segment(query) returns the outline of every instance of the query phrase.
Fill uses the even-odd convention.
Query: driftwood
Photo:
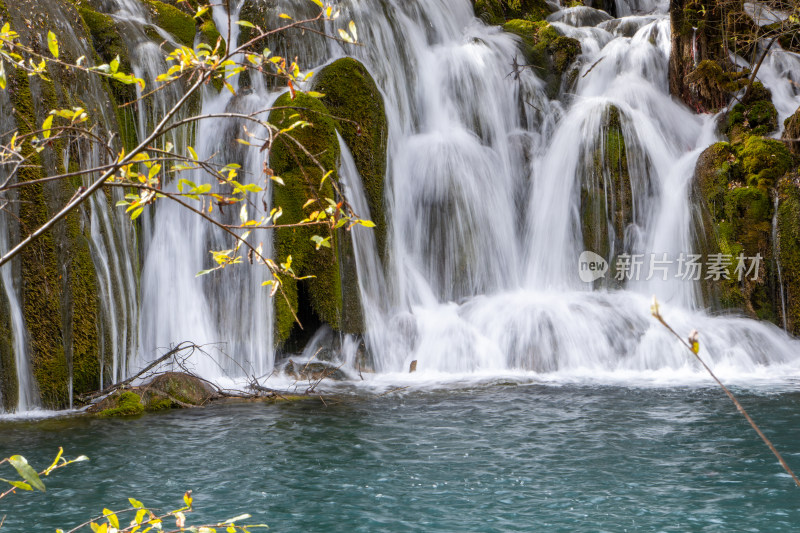
[[[193,351],[187,357],[191,356],[195,351],[201,347],[189,342],[183,342],[174,348],[133,376],[110,386],[102,390],[77,396],[79,402],[88,403],[108,395],[119,389],[127,388],[132,382],[151,371],[154,368],[183,351],[191,349]]]

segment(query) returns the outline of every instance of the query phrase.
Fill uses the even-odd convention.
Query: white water
[[[382,266],[373,234],[359,227],[353,230],[360,294],[367,326],[366,340],[377,376],[367,379],[425,383],[496,376],[535,376],[541,380],[682,383],[704,378],[673,338],[648,315],[652,293],[664,303],[664,314],[679,333],[699,329],[704,356],[724,378],[741,381],[800,378],[799,343],[772,325],[736,317],[715,317],[706,311],[697,284],[673,278],[631,281],[621,290],[594,290],[579,280],[577,258],[583,247],[580,213],[581,185],[596,183],[611,187],[610,168],[597,168],[592,154],[606,146],[608,107],[618,108],[631,180],[632,222],[620,236],[608,221],[609,241],[621,244],[610,253],[691,253],[694,234],[688,191],[697,157],[715,138],[713,117],[698,117],[667,95],[669,24],[662,1],[618,2],[617,12],[631,15],[614,21],[585,8],[567,10],[551,18],[558,30],[581,41],[577,81],[551,101],[533,68],[511,76],[513,59],[521,56],[516,37],[475,20],[469,0],[341,0],[342,18],[327,26],[330,32],[354,19],[365,47],[344,47],[309,36],[301,37],[301,58],[316,63],[349,54],[365,63],[384,94],[390,130],[386,197],[390,218],[387,265]],[[125,376],[179,341],[207,344],[208,356],[192,360],[196,371],[221,382],[269,374],[274,364],[271,303],[259,283],[267,276],[263,268],[244,266],[196,279],[194,273],[209,267],[208,249],[228,247],[226,237],[181,208],[166,203],[144,219],[138,340],[112,352],[115,378]],[[257,150],[247,150],[231,143],[242,127],[234,121],[216,121],[176,133],[174,145],[193,144],[202,158],[217,153],[218,161],[242,163],[242,181],[259,182],[263,160]],[[761,69],[765,84],[772,89],[781,118],[800,106],[795,77],[797,56],[774,53]],[[153,44],[139,37],[148,15],[131,0],[121,0],[116,16],[139,29],[130,39],[137,74],[149,80],[164,67]],[[203,112],[250,112],[267,108],[276,96],[261,79],[255,77],[249,90],[236,97],[206,93]],[[370,217],[353,160],[343,146],[340,172],[351,201],[363,218]],[[139,115],[141,131],[179,95],[165,93]],[[355,362],[356,340],[343,339],[342,360]],[[271,235],[253,236],[269,255]],[[275,50],[286,55],[295,41],[278,41]],[[275,12],[293,10],[289,1],[276,3]],[[183,176],[201,183],[209,178],[190,172]],[[418,361],[417,374],[405,375],[412,360]],[[135,332],[119,332],[116,336],[130,340]],[[331,335],[322,331],[314,342],[322,342]],[[226,20],[218,5],[215,20]]]
[[[370,300],[382,301],[382,312],[366,312],[383,323],[371,325],[368,338],[378,372],[404,373],[412,360],[418,360],[418,375],[434,376],[532,371],[550,376],[644,376],[652,374],[695,375],[699,370],[648,312],[651,294],[666,302],[667,318],[678,331],[700,330],[705,356],[726,377],[799,375],[798,343],[770,324],[732,317],[713,317],[704,311],[697,283],[674,279],[674,266],[669,281],[629,282],[624,291],[592,291],[577,278],[577,256],[583,248],[580,219],[580,184],[589,179],[608,180],[608,175],[592,176],[592,154],[604,141],[603,118],[610,104],[619,108],[626,145],[634,213],[622,239],[624,251],[676,255],[693,252],[694,232],[688,190],[698,155],[716,139],[712,117],[698,117],[668,96],[669,21],[664,13],[601,23],[601,27],[571,27],[585,20],[603,20],[582,9],[554,24],[564,33],[582,41],[583,49],[577,86],[554,103],[542,97],[542,83],[527,71],[519,84],[507,76],[515,51],[509,47],[509,36],[472,21],[469,3],[380,2],[392,24],[361,2],[345,3],[369,47],[355,52],[368,66],[385,92],[391,130],[388,198],[392,212],[389,268],[385,276],[390,298],[361,294],[368,309]],[[359,276],[383,288],[384,273],[359,263]],[[518,104],[533,100],[535,108]]]

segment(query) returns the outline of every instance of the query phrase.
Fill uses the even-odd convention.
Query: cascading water
[[[716,139],[714,117],[699,117],[670,98],[666,84],[671,29],[663,1],[617,1],[618,20],[588,7],[562,9],[549,18],[560,33],[579,40],[583,49],[573,71],[564,73],[561,93],[553,96],[535,68],[518,66],[522,54],[518,38],[476,20],[470,0],[341,0],[341,20],[326,25],[329,33],[353,19],[364,47],[347,47],[310,35],[298,36],[308,66],[350,54],[365,63],[384,95],[389,128],[386,198],[390,222],[385,266],[373,234],[361,227],[352,230],[360,294],[367,326],[365,338],[377,373],[405,373],[414,359],[420,374],[441,375],[532,371],[549,375],[627,379],[631,375],[665,375],[683,379],[698,374],[679,345],[646,315],[652,293],[668,305],[667,318],[678,331],[700,330],[706,357],[724,377],[798,375],[797,342],[773,326],[743,318],[710,316],[705,310],[698,282],[679,279],[676,263],[653,276],[644,269],[639,279],[613,280],[614,264],[604,285],[583,283],[578,277],[578,256],[591,247],[609,260],[620,254],[656,254],[673,259],[694,252],[695,232],[689,188],[699,153]],[[208,267],[208,250],[226,247],[226,236],[178,206],[162,202],[151,216],[143,216],[140,244],[144,260],[139,283],[141,311],[131,294],[116,295],[114,286],[136,286],[132,243],[118,236],[126,255],[107,239],[121,221],[98,202],[92,202],[92,249],[99,275],[101,296],[109,310],[126,307],[128,314],[111,320],[111,379],[118,380],[157,356],[159,351],[183,340],[207,345],[208,356],[194,360],[195,369],[206,377],[265,376],[273,369],[272,306],[266,290],[259,289],[266,269],[245,265],[196,279],[195,273]],[[252,184],[262,179],[262,154],[234,143],[244,124],[228,118],[176,130],[168,141],[177,146],[193,145],[202,159],[216,153],[216,162],[241,164],[241,181]],[[109,14],[132,28],[124,34],[136,75],[152,82],[165,68],[162,51],[145,35],[148,27],[172,43],[172,36],[154,26],[137,1],[115,0]],[[762,67],[761,77],[772,91],[782,120],[800,105],[796,76],[798,57],[776,49]],[[209,90],[202,97],[202,113],[251,113],[267,109],[277,96],[261,77],[252,77],[236,96]],[[359,216],[370,218],[355,165],[343,141],[340,178]],[[181,96],[178,86],[157,94],[138,114],[140,136]],[[188,170],[164,185],[174,191],[180,178],[202,183],[209,178]],[[356,341],[341,342],[344,361],[355,364]],[[297,43],[283,36],[269,45],[285,55]],[[290,1],[265,5],[275,16],[294,7]],[[271,235],[261,234],[250,239],[271,254]],[[228,15],[220,4],[213,11],[218,26],[227,27]],[[235,24],[229,36],[233,46],[239,37]],[[2,271],[6,293],[15,287]],[[234,1],[232,17],[235,21],[240,5]]]
[[[713,117],[698,117],[671,99],[666,86],[670,28],[663,4],[655,14],[607,20],[586,8],[570,8],[552,17],[560,32],[580,40],[583,47],[577,84],[551,103],[543,95],[543,83],[527,69],[517,79],[508,75],[517,50],[508,35],[473,21],[469,2],[381,2],[379,7],[353,1],[342,4],[371,46],[354,52],[369,68],[385,93],[391,131],[388,199],[393,213],[387,282],[391,296],[381,323],[370,327],[368,338],[378,371],[403,372],[414,359],[420,371],[461,372],[528,370],[592,375],[637,372],[693,372],[680,348],[646,316],[651,293],[670,304],[669,318],[679,330],[701,329],[709,360],[730,374],[752,373],[766,363],[785,372],[799,346],[773,326],[744,319],[712,317],[704,313],[698,283],[675,278],[675,263],[661,277],[628,281],[623,290],[592,291],[578,280],[578,255],[584,247],[581,210],[581,186],[594,180],[610,185],[612,169],[597,167],[596,154],[608,144],[608,112],[616,108],[624,141],[631,211],[620,235],[616,234],[611,214],[602,229],[622,246],[614,252],[667,254],[671,259],[693,252],[694,230],[688,188],[699,152],[716,140]],[[360,266],[359,279],[379,279],[384,274]]]

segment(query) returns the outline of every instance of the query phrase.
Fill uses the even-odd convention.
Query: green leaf
[[[33,490],[31,486],[27,483],[20,481],[13,481],[0,478],[0,481],[7,483],[13,486],[14,487],[22,490],[31,491]]]
[[[358,220],[357,223],[367,228],[373,228],[377,226],[374,222],[367,220]]]
[[[28,482],[32,486],[38,490],[44,492],[46,491],[45,486],[39,477],[38,473],[30,466],[25,458],[19,455],[15,455],[9,458],[9,461],[23,479]]]
[[[133,498],[129,498],[129,501],[133,508],[139,509],[143,508],[143,503]]]
[[[162,168],[160,164],[156,164],[151,167],[149,171],[148,180],[151,180],[156,177],[159,172]]]
[[[240,20],[235,23],[238,25],[249,28],[255,28],[255,25],[250,22],[244,20]]]
[[[50,51],[54,58],[58,59],[59,55],[59,47],[56,35],[51,31],[49,30],[47,38],[48,47]]]
[[[7,78],[3,61],[0,61],[0,90],[4,90],[6,88],[7,82]]]

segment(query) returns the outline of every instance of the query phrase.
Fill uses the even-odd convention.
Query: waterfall
[[[518,65],[524,46],[519,37],[476,19],[471,0],[340,0],[341,18],[319,25],[331,35],[354,20],[363,46],[353,47],[310,34],[278,36],[266,43],[278,54],[291,56],[296,46],[304,66],[316,67],[349,54],[362,62],[373,76],[385,100],[389,131],[385,198],[388,227],[386,250],[379,250],[374,233],[360,226],[350,232],[366,329],[364,340],[376,372],[398,376],[417,360],[418,375],[441,376],[533,372],[556,379],[669,375],[681,379],[700,371],[664,329],[647,315],[653,293],[665,306],[663,313],[677,331],[700,330],[704,356],[722,376],[798,376],[800,343],[770,324],[707,311],[699,279],[682,279],[678,258],[696,252],[690,186],[699,154],[718,139],[715,116],[698,116],[668,95],[670,24],[664,0],[616,0],[617,19],[590,7],[564,8],[547,18],[558,33],[581,42],[581,53],[562,75],[558,88],[534,67]],[[246,264],[195,277],[210,266],[209,250],[229,248],[229,236],[180,206],[163,199],[140,218],[134,239],[124,215],[99,195],[90,202],[91,249],[104,316],[101,326],[103,379],[121,380],[178,342],[190,341],[205,347],[188,365],[202,376],[220,382],[268,376],[275,365],[273,302],[261,285],[270,275],[263,266]],[[264,157],[258,149],[237,145],[243,122],[217,118],[174,130],[159,145],[193,146],[200,158],[240,165],[239,181],[267,187],[249,208],[252,219],[270,207],[272,192],[263,175]],[[138,0],[115,0],[102,3],[120,25],[135,74],[152,87],[158,74],[166,70],[163,48],[177,45],[177,39],[156,25]],[[206,88],[192,105],[203,113],[251,113],[267,110],[279,95],[273,81],[255,76],[230,79],[238,94]],[[798,56],[779,52],[777,44],[759,74],[773,94],[781,121],[800,105]],[[26,353],[18,283],[9,264],[0,271],[12,318],[21,410],[34,406],[36,394]],[[341,136],[340,180],[351,204],[362,219],[372,217],[355,161]],[[180,98],[184,87],[175,84],[140,103],[136,118],[139,138]],[[233,48],[239,39],[237,20],[244,2],[232,2],[231,12],[216,4],[212,16]],[[579,276],[579,258],[591,250],[609,266],[604,278],[589,284]],[[669,263],[655,273],[643,263],[640,276],[619,276],[624,255]],[[164,179],[163,188],[177,192],[179,179],[219,186],[201,171],[186,170]],[[342,362],[358,366],[360,338],[348,337],[340,341]],[[259,3],[274,20],[297,7],[291,0]],[[271,256],[273,234],[254,232],[248,240]],[[317,332],[305,352],[314,351],[332,336],[330,329]],[[99,161],[98,153],[83,151],[80,158],[87,166]],[[225,210],[222,221],[235,224],[239,210]],[[7,248],[9,235],[0,230],[0,251]],[[153,30],[168,43],[161,47],[151,39]]]
[[[39,403],[37,390],[28,358],[26,338],[26,331],[19,294],[19,284],[15,278],[13,271],[14,262],[10,262],[0,268],[0,277],[8,306],[12,331],[14,360],[18,385],[17,390],[18,396],[16,410],[22,412],[37,407]],[[9,250],[9,233],[12,226],[4,209],[0,213],[0,239],[0,254],[4,253]],[[2,404],[0,404],[0,412],[2,412]],[[1,369],[5,372],[9,370]]]
[[[699,117],[673,100],[667,92],[667,65],[670,49],[670,25],[663,2],[639,11],[634,3],[619,11],[634,15],[615,20],[593,15],[588,8],[573,8],[575,15],[554,15],[553,24],[562,33],[580,40],[583,48],[576,85],[551,102],[543,94],[544,83],[528,70],[516,82],[508,77],[516,45],[512,37],[471,19],[469,2],[397,2],[386,0],[376,5],[353,1],[342,3],[371,47],[350,51],[369,67],[385,94],[391,130],[387,197],[392,213],[386,284],[390,291],[385,313],[370,314],[383,323],[371,326],[368,338],[378,372],[403,372],[414,359],[420,372],[468,373],[519,370],[584,375],[695,371],[675,343],[646,315],[652,293],[670,305],[670,319],[679,331],[701,330],[707,358],[731,375],[743,375],[767,364],[795,368],[797,344],[770,325],[740,318],[711,316],[705,312],[697,281],[677,279],[676,257],[694,252],[689,186],[699,154],[717,139],[714,117]],[[595,165],[595,155],[609,146],[608,110],[616,110],[625,149],[626,194],[630,199],[624,223],[618,230],[609,214],[601,230],[621,247],[608,251],[663,255],[674,260],[663,278],[628,280],[620,290],[595,290],[578,280],[578,255],[584,248],[581,190],[591,183],[610,187],[613,169]],[[602,203],[607,214],[617,209],[608,198]],[[359,263],[359,277],[364,277],[365,263]]]
[[[773,202],[772,236],[773,248],[773,253],[778,279],[778,284],[777,288],[780,296],[781,310],[781,316],[784,330],[788,330],[787,323],[785,293],[781,265],[779,249],[778,215],[779,213],[779,197],[776,195]]]

